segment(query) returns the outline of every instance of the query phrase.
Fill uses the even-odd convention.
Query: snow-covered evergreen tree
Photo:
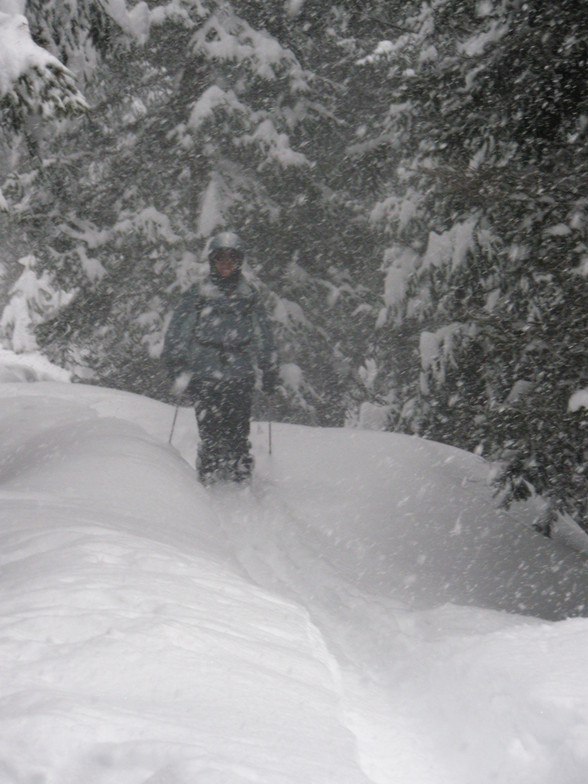
[[[55,57],[32,40],[27,19],[23,14],[24,3],[16,0],[0,0],[0,134],[9,135],[18,134],[24,129],[28,130],[29,147],[36,147],[29,126],[39,118],[43,119],[76,115],[87,110],[88,106],[83,96],[76,86],[73,74]],[[8,211],[8,205],[0,188],[0,212]],[[2,162],[0,153],[0,176],[2,173]]]
[[[389,382],[406,401],[396,426],[472,449],[504,462],[498,478],[506,501],[535,490],[551,497],[554,507],[572,513],[586,525],[586,414],[566,411],[571,391],[585,386],[587,284],[585,269],[587,216],[583,188],[587,173],[588,92],[583,74],[587,61],[588,20],[582,8],[569,1],[555,7],[517,2],[465,4],[447,1],[409,7],[392,34],[361,61],[363,68],[383,74],[388,100],[373,133],[354,148],[357,159],[367,164],[377,156],[383,177],[372,212],[373,222],[389,236],[389,249],[384,257],[387,285],[379,321],[379,357],[388,366]],[[401,344],[400,359],[387,359]]]
[[[37,352],[38,346],[34,331],[36,326],[55,314],[72,299],[74,292],[66,294],[53,286],[50,275],[45,271],[39,275],[37,269],[37,260],[33,255],[20,259],[19,263],[24,269],[9,292],[9,299],[0,316],[0,333],[10,349],[17,353]]]
[[[38,114],[45,118],[70,115],[87,110],[88,106],[75,84],[73,74],[55,57],[32,40],[27,18],[21,14],[5,13],[0,2],[0,112],[1,124],[18,133],[31,114]]]
[[[112,35],[86,91],[94,109],[81,126],[45,143],[44,182],[34,184],[35,197],[53,205],[44,215],[44,248],[37,251],[64,287],[76,287],[80,294],[64,315],[40,331],[40,338],[55,361],[71,356],[71,343],[80,342],[75,356],[88,356],[97,380],[161,396],[168,385],[158,369],[157,354],[171,308],[195,274],[209,235],[221,226],[232,226],[243,235],[249,249],[251,272],[263,289],[275,318],[285,362],[298,370],[290,375],[289,401],[283,401],[281,416],[342,423],[349,402],[344,383],[351,366],[364,360],[353,333],[343,326],[352,317],[365,331],[369,323],[364,305],[368,290],[354,280],[358,257],[362,265],[367,236],[357,211],[337,186],[337,160],[344,148],[342,139],[330,150],[325,145],[331,132],[341,135],[335,97],[326,81],[314,73],[318,53],[308,42],[304,26],[283,4],[209,3],[182,6],[154,5],[148,13],[149,45],[143,47],[136,28],[123,45]],[[5,189],[21,205],[23,180],[14,178]],[[34,26],[42,31],[52,30],[44,5]],[[50,4],[50,21],[54,19],[57,6]],[[92,4],[77,3],[78,14]]]

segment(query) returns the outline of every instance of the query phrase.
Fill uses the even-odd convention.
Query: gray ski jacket
[[[162,358],[171,377],[175,379],[182,373],[190,373],[192,378],[191,384],[223,382],[240,380],[254,382],[256,365],[264,375],[271,374],[277,375],[278,363],[272,329],[258,291],[242,277],[233,289],[222,289],[209,279],[194,285],[184,294],[180,303],[173,315],[166,333]]]

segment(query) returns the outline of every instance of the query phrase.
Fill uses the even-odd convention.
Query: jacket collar
[[[222,288],[211,279],[209,278],[202,283],[200,291],[202,295],[208,298],[223,298],[236,296],[241,297],[247,297],[252,295],[252,289],[248,282],[241,276],[235,287],[226,289]]]

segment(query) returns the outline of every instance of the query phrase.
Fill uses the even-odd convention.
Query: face
[[[240,259],[239,255],[236,251],[229,249],[221,249],[214,254],[214,262],[215,268],[220,277],[227,278],[234,274],[238,267]]]

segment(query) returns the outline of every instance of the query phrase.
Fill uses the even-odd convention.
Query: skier
[[[213,238],[208,249],[209,273],[206,279],[192,286],[184,295],[172,318],[166,334],[162,358],[174,383],[174,392],[183,394],[195,406],[200,438],[197,460],[197,470],[200,481],[207,485],[219,478],[240,482],[249,479],[254,465],[249,438],[252,400],[257,366],[262,371],[262,390],[269,395],[274,394],[278,381],[278,362],[271,326],[258,292],[242,277],[242,267],[245,255],[242,240],[234,232],[223,232]]]

